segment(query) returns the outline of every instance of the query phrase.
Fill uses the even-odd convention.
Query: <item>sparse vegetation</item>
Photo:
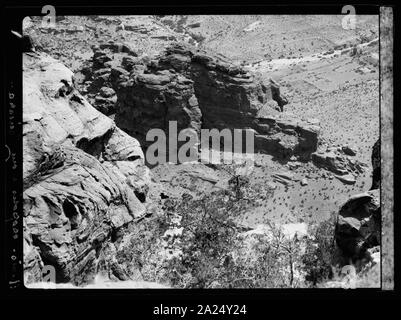
[[[334,219],[327,220],[311,230],[311,236],[300,238],[296,236],[292,238],[286,237],[280,228],[269,222],[269,231],[254,234],[245,232],[235,220],[248,208],[250,199],[243,198],[237,199],[237,192],[224,190],[211,193],[198,200],[186,193],[181,199],[167,200],[164,215],[145,222],[146,227],[130,236],[131,245],[129,249],[131,259],[140,270],[145,280],[166,283],[174,287],[187,288],[248,288],[269,287],[273,288],[288,287],[308,287],[321,285],[333,276],[332,267],[335,260],[334,227]],[[161,259],[159,237],[166,229],[168,213],[173,211],[182,217],[181,224],[184,229],[180,240],[182,253],[180,256],[165,260]],[[243,186],[248,195],[253,193],[248,186]],[[144,247],[138,246],[139,236]]]

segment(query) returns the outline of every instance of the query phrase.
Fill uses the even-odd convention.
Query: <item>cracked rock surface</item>
[[[146,213],[146,191],[150,183],[149,170],[144,166],[143,154],[138,141],[117,128],[112,120],[96,110],[75,90],[71,71],[59,62],[46,55],[30,53],[23,56],[24,77],[23,82],[24,96],[23,141],[24,205],[25,251],[24,266],[27,283],[40,281],[40,267],[44,265],[54,266],[58,282],[72,281],[76,284],[86,283],[94,277],[102,260],[106,262],[101,265],[112,265],[107,254],[103,254],[104,248],[112,244],[111,233],[135,221]]]

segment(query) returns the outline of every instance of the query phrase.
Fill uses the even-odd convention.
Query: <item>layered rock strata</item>
[[[367,168],[366,164],[355,159],[356,151],[352,148],[348,146],[337,147],[333,146],[334,147],[327,147],[326,149],[322,149],[312,153],[312,158],[313,163],[317,166],[325,169],[335,174],[336,178],[345,184],[351,185],[355,183],[357,177],[365,172]]]
[[[118,128],[113,121],[93,108],[75,89],[72,78],[72,72],[59,62],[45,55],[30,53],[23,56],[23,167],[24,189],[23,195],[24,213],[24,259],[25,281],[29,283],[41,280],[41,271],[46,265],[55,268],[57,282],[73,281],[76,285],[90,282],[102,266],[111,270],[117,278],[125,272],[113,270],[113,261],[107,252],[111,252],[118,231],[146,214],[147,201],[146,196],[150,181],[149,171],[144,164],[143,153],[138,142]]]
[[[115,113],[116,124],[125,131],[136,138],[146,147],[150,143],[144,138],[150,129],[158,128],[168,132],[168,122],[174,120],[178,122],[178,131],[189,127],[199,133],[200,128],[233,129],[255,130],[255,151],[267,152],[281,158],[290,157],[294,154],[309,159],[312,152],[316,151],[319,131],[320,127],[295,118],[291,115],[282,112],[287,100],[280,92],[278,85],[273,80],[265,84],[257,74],[253,74],[219,57],[198,49],[177,43],[166,48],[166,50],[153,60],[139,58],[134,55],[126,53],[111,54],[109,51],[95,48],[92,64],[82,72],[85,80],[90,82],[89,91],[95,107],[107,114]],[[113,105],[114,91],[118,101]],[[93,75],[91,79],[87,80],[89,73]],[[105,98],[105,93],[110,95]]]

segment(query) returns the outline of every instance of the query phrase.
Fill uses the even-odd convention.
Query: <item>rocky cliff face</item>
[[[263,83],[258,75],[250,73],[219,56],[184,45],[176,43],[171,45],[154,60],[140,59],[133,54],[121,52],[115,53],[100,48],[95,48],[92,64],[81,72],[81,83],[86,83],[87,90],[95,95],[98,91],[110,93],[109,97],[97,97],[93,103],[96,108],[107,114],[115,112],[115,120],[118,126],[139,140],[146,147],[145,136],[149,129],[158,128],[168,131],[168,121],[174,120],[178,121],[178,129],[191,128],[198,132],[202,128],[254,129],[256,134],[255,143],[256,151],[262,151],[282,158],[299,155],[308,160],[317,147],[319,128],[316,124],[304,122],[282,112],[287,100],[280,93],[279,87],[275,82]],[[113,107],[114,91],[118,102]]]
[[[102,267],[119,279],[126,273],[113,262],[112,253],[119,249],[114,244],[118,231],[144,216],[147,210],[147,193],[150,183],[149,170],[144,166],[143,154],[138,141],[121,131],[112,120],[96,110],[75,89],[71,71],[57,61],[47,56],[29,52],[23,56],[23,126],[24,228],[24,260],[25,278],[27,283],[41,280],[41,270],[45,264],[55,267],[58,282],[72,281],[76,284],[88,283]]]
[[[279,107],[273,100],[273,93],[270,85],[263,84],[257,76],[249,73],[239,67],[234,65],[218,56],[214,56],[207,52],[199,50],[194,50],[181,44],[177,44],[167,48],[156,63],[150,66],[152,70],[173,70],[192,80],[195,93],[202,111],[203,119],[203,126],[206,128],[226,128],[251,126],[252,122],[259,110],[269,103],[271,108]]]

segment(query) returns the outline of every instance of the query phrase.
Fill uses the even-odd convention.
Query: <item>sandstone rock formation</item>
[[[117,97],[114,88],[117,86],[116,81],[120,75],[127,75],[135,63],[140,63],[140,59],[136,58],[136,53],[124,44],[111,42],[97,46],[92,47],[94,53],[91,62],[87,65],[83,67],[81,71],[74,76],[78,83],[80,91],[85,93],[90,103],[98,110],[107,115],[114,114]],[[127,70],[120,68],[121,66],[125,66]]]
[[[41,281],[41,270],[45,264],[55,267],[57,282],[73,281],[77,285],[90,282],[101,267],[112,269],[113,263],[108,252],[116,250],[113,244],[117,231],[146,214],[146,195],[150,182],[149,171],[144,165],[143,154],[138,141],[117,128],[113,121],[94,109],[75,89],[72,78],[72,72],[56,60],[45,55],[30,53],[23,56],[23,116],[24,240],[24,262],[25,278],[27,282]],[[118,269],[113,275],[118,278]]]
[[[357,160],[353,159],[353,157],[356,153],[353,149],[347,146],[341,147],[329,147],[324,150],[319,150],[313,153],[312,154],[312,160],[315,165],[323,168],[336,174],[336,178],[346,184],[354,184],[356,181],[356,177],[364,172],[365,172],[367,165]]]
[[[194,129],[198,134],[200,130],[202,114],[195,95],[191,80],[168,70],[162,70],[152,74],[139,74],[126,82],[121,83],[117,91],[118,97],[118,109],[115,120],[118,126],[139,140],[145,147],[148,143],[145,138],[148,131],[157,128],[162,129],[168,134],[169,121],[177,121],[177,125],[178,131],[187,128]]]
[[[101,48],[94,48],[93,64],[82,71],[84,78],[83,82],[89,83],[88,89],[90,100],[96,108],[106,114],[116,112],[115,119],[118,126],[139,140],[144,147],[150,143],[144,139],[149,129],[158,128],[168,131],[168,121],[174,120],[178,121],[178,131],[188,127],[199,133],[200,128],[234,129],[255,130],[256,137],[255,142],[256,151],[263,151],[281,158],[291,157],[294,153],[308,160],[317,147],[318,126],[295,119],[292,115],[281,113],[287,101],[280,93],[279,87],[273,80],[264,84],[257,74],[252,74],[216,55],[185,45],[177,43],[170,46],[155,59],[148,61],[141,59],[130,53],[112,54]],[[117,97],[117,103],[113,106],[115,100],[114,91]]]
[[[253,118],[264,105],[269,102],[273,102],[273,94],[270,86],[262,83],[257,75],[251,74],[241,68],[207,52],[199,50],[195,50],[183,45],[177,44],[167,48],[156,63],[152,66],[154,70],[159,70],[172,69],[177,72],[182,74],[193,81],[193,87],[203,115],[203,126],[207,128],[238,127],[250,126]]]

